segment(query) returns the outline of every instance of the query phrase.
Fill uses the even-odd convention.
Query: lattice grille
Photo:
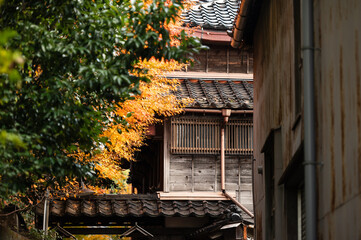
[[[240,120],[230,120],[225,129],[225,144],[226,144],[225,148],[226,154],[240,154],[249,155],[253,153],[253,123],[251,119],[244,119]]]
[[[194,154],[216,154],[220,153],[221,131],[222,119],[188,118],[174,118],[171,122],[172,127],[171,138],[171,152],[175,154],[185,153]],[[251,119],[239,119],[235,120],[230,120],[225,129],[225,146],[226,154],[233,154],[251,155],[253,152],[253,124]]]

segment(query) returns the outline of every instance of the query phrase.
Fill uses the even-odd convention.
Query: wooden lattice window
[[[221,134],[221,128],[224,120],[220,118],[207,118],[185,117],[180,118],[173,118],[171,122],[171,152],[174,154],[220,154]],[[226,154],[236,154],[251,155],[253,152],[253,126],[252,119],[230,119],[225,128],[225,150]]]

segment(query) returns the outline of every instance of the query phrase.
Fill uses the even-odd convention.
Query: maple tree
[[[135,153],[144,143],[149,125],[160,123],[164,118],[178,114],[183,111],[183,107],[192,101],[191,99],[177,99],[173,92],[175,91],[179,83],[177,79],[170,79],[165,76],[168,71],[179,70],[185,66],[175,61],[159,61],[151,58],[149,61],[143,61],[138,65],[148,70],[146,75],[152,80],[149,82],[142,82],[140,85],[141,94],[133,98],[119,104],[118,108],[113,113],[126,119],[127,124],[119,123],[110,124],[108,128],[103,132],[102,136],[108,137],[109,141],[103,151],[91,160],[96,163],[96,169],[100,173],[99,177],[112,180],[120,189],[124,188],[125,182],[127,178],[128,170],[121,169],[120,164],[120,160],[132,161]]]
[[[200,44],[198,40],[187,36],[184,32],[172,37],[171,30],[167,25],[175,19],[181,6],[181,0],[170,0],[144,1],[140,0],[126,1],[97,0],[91,1],[63,1],[49,0],[44,2],[39,0],[29,1],[10,0],[3,3],[0,9],[0,32],[10,28],[15,34],[4,42],[4,46],[8,51],[21,52],[23,63],[9,65],[19,76],[17,81],[12,81],[12,75],[4,71],[0,76],[1,89],[0,96],[0,131],[8,136],[0,144],[0,198],[4,199],[14,194],[25,193],[24,198],[39,197],[32,196],[30,190],[35,188],[42,190],[51,185],[56,189],[84,177],[88,179],[96,176],[96,169],[106,166],[105,162],[99,164],[93,160],[99,157],[100,152],[104,146],[110,147],[108,139],[118,142],[123,137],[109,134],[116,123],[124,125],[125,116],[119,109],[126,109],[122,102],[140,93],[139,87],[149,80],[151,70],[141,64],[154,64],[158,61],[166,62],[170,59],[185,61],[184,55],[196,52]],[[79,150],[90,160],[81,160],[76,156]],[[114,151],[123,158],[127,158],[125,154],[112,145]],[[138,116],[132,113],[126,120],[130,123]],[[155,87],[144,84],[143,95],[147,92],[146,88]],[[104,156],[111,156],[112,152],[103,151]],[[110,174],[103,177],[116,181]],[[131,134],[131,127],[122,132]],[[161,113],[160,109],[154,109],[155,114]],[[9,140],[9,136],[14,136],[14,141]],[[107,128],[104,133],[104,126],[113,126]],[[141,133],[145,129],[138,129]]]
[[[132,98],[118,104],[116,109],[111,114],[119,117],[125,121],[119,122],[111,122],[105,129],[101,136],[106,137],[108,141],[100,154],[91,157],[80,150],[75,156],[82,161],[88,161],[94,164],[97,174],[97,179],[99,184],[99,179],[107,179],[106,184],[100,185],[89,184],[85,187],[92,190],[96,193],[132,193],[131,187],[126,184],[130,170],[121,168],[121,160],[134,161],[134,153],[139,150],[145,143],[147,130],[149,126],[161,123],[163,119],[183,112],[183,107],[190,103],[193,99],[177,99],[173,92],[177,90],[179,83],[178,79],[166,78],[167,73],[180,70],[185,68],[187,64],[181,63],[173,59],[170,60],[151,58],[152,59],[140,61],[136,66],[147,71],[141,73],[133,72],[132,74],[148,78],[149,82],[140,82],[139,89],[141,94],[133,96]],[[164,26],[170,31],[170,38],[172,46],[181,44],[178,37],[182,33],[183,29],[179,13],[174,22],[170,22]],[[66,187],[57,188],[58,191],[66,192],[66,196],[75,195],[82,190],[75,186],[80,186],[76,179],[69,181]],[[184,6],[187,8],[193,6],[189,3]],[[206,46],[199,46],[198,49],[204,49]],[[188,34],[192,33],[190,29],[186,29]],[[148,26],[149,30],[153,27]]]
[[[189,98],[183,99],[177,99],[173,93],[177,90],[179,83],[178,79],[166,78],[167,73],[180,70],[185,68],[187,64],[181,63],[173,59],[169,60],[152,58],[148,60],[140,61],[136,66],[147,71],[137,75],[140,77],[145,77],[149,79],[149,82],[141,82],[139,88],[141,94],[120,103],[112,114],[119,116],[126,121],[119,123],[111,123],[101,135],[109,140],[106,144],[101,153],[96,155],[90,159],[82,153],[78,155],[82,160],[86,159],[94,163],[98,174],[98,179],[109,179],[115,188],[110,188],[104,185],[100,187],[89,184],[87,187],[93,190],[97,193],[132,193],[132,189],[127,186],[126,181],[128,179],[129,169],[123,170],[120,165],[121,160],[134,161],[134,153],[139,150],[145,143],[147,131],[149,126],[161,123],[163,119],[183,112],[183,108],[193,100]],[[170,39],[171,45],[176,46],[181,44],[180,39],[177,37],[185,31],[190,35],[192,34],[192,29],[183,29],[179,11],[173,22],[166,23],[164,27],[168,29],[170,33]],[[185,9],[191,8],[192,3],[188,2],[183,2]],[[196,51],[207,48],[204,46],[198,46]],[[152,3],[152,1],[147,1],[146,5]],[[192,61],[192,54],[188,60]],[[148,29],[153,29],[149,24]],[[133,72],[136,76],[137,72]]]

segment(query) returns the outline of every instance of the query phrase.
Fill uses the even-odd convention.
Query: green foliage
[[[60,239],[59,234],[55,231],[57,230],[53,229],[48,230],[47,235],[44,234],[44,231],[35,228],[31,228],[29,232],[30,233],[25,234],[29,239],[36,240],[53,240]]]
[[[68,155],[79,148],[86,153],[94,153],[105,139],[99,137],[116,103],[138,93],[138,86],[140,79],[129,73],[133,71],[144,71],[135,67],[139,59],[159,58],[182,60],[185,53],[190,54],[200,45],[199,41],[181,34],[181,44],[175,46],[171,44],[170,34],[163,24],[174,20],[181,6],[180,0],[174,0],[172,5],[167,5],[166,0],[158,0],[146,6],[139,0],[126,1],[96,0],[64,0],[30,1],[11,0],[4,1],[0,9],[0,71],[0,198],[19,192],[26,192],[34,182],[41,178],[47,180],[44,185],[50,185],[54,181],[63,182],[66,177],[82,176],[91,177],[95,174],[91,165],[78,162]]]

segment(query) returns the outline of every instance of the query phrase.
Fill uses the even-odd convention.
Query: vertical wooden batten
[[[224,125],[222,125],[221,130],[221,189],[222,191],[225,190],[225,136],[224,138],[225,133],[225,129]]]
[[[164,187],[163,185],[164,192],[169,192],[169,180],[170,162],[170,144],[169,140],[171,139],[170,133],[171,134],[169,121],[164,121],[164,163],[164,174],[163,179]]]
[[[246,70],[247,74],[250,73],[250,59],[248,51],[246,56],[247,58],[247,72]]]
[[[226,69],[226,73],[229,73],[230,57],[230,55],[229,48],[227,48],[227,58]]]
[[[191,167],[192,169],[191,168],[191,173],[192,181],[191,179],[192,183],[192,187],[191,191],[194,192],[194,186],[195,182],[194,178],[195,180],[194,171],[194,155],[192,155],[191,158],[191,165],[192,163]]]
[[[214,188],[214,192],[218,191],[217,190],[217,186],[218,188],[217,184],[218,180],[217,182],[217,173],[218,175],[217,171],[218,167],[217,166],[217,158],[218,158],[216,154],[214,161],[215,163],[215,174],[214,178],[215,178]]]
[[[208,73],[208,69],[209,57],[209,52],[207,49],[206,54],[206,67],[205,72]]]

